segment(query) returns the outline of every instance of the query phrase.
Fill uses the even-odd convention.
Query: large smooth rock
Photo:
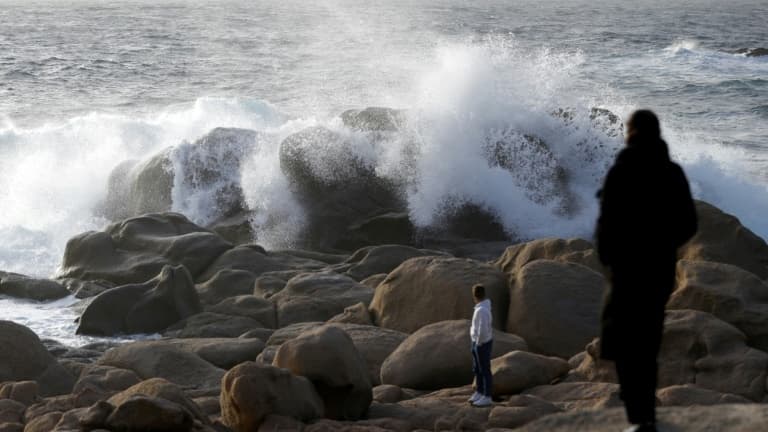
[[[746,346],[746,336],[736,328],[707,313],[690,310],[672,311],[666,312],[665,327],[659,361],[659,388],[677,384],[694,383],[700,387],[724,393],[732,393],[756,401],[761,401],[766,392],[766,374],[768,370],[768,354]]]
[[[261,340],[254,338],[190,338],[186,339],[172,339],[162,341],[162,344],[168,344],[184,351],[196,354],[204,360],[222,369],[226,370],[230,369],[238,364],[248,361],[253,361],[263,351],[265,344]]]
[[[101,232],[89,231],[74,237],[67,242],[59,277],[86,280],[97,280],[101,279],[117,284],[132,284],[145,282],[153,278],[167,265],[184,265],[194,278],[203,271],[221,254],[233,246],[217,235],[192,223],[182,215],[174,213],[159,213],[134,217],[111,225]]]
[[[351,109],[343,112],[340,117],[344,125],[353,130],[371,132],[396,132],[403,128],[406,120],[404,111],[385,107],[368,107],[364,109]]]
[[[65,278],[56,280],[60,283],[74,296],[79,299],[83,299],[93,297],[109,289],[113,288],[115,284],[104,280],[94,281],[83,281],[78,279],[68,278]]]
[[[236,338],[248,332],[265,327],[265,325],[248,317],[233,315],[228,315],[211,312],[203,312],[187,318],[169,327],[163,334],[168,337],[177,338]]]
[[[214,366],[196,354],[181,349],[165,341],[143,341],[125,344],[108,350],[98,362],[98,364],[131,370],[143,379],[158,378],[163,378],[178,385],[191,388],[217,388],[225,371]]]
[[[96,365],[90,365],[84,369],[74,386],[73,393],[78,393],[83,390],[88,389],[110,396],[115,393],[122,391],[132,386],[141,382],[141,378],[133,371],[114,367],[95,364]]]
[[[307,378],[313,383],[324,403],[325,409],[325,416],[332,419],[355,420],[362,418],[366,413],[372,401],[372,387],[366,362],[355,346],[353,341],[345,331],[334,325],[326,325],[304,333],[298,337],[282,344],[276,354],[273,364]]]
[[[553,404],[542,399],[529,395],[519,395],[511,397],[504,405],[494,406],[488,418],[488,428],[503,428],[514,429],[546,415],[561,412],[562,410]]]
[[[565,374],[570,368],[568,362],[556,357],[548,357],[522,351],[513,351],[494,359],[491,363],[491,369],[493,376],[493,395],[505,395],[516,394],[526,389],[541,385],[549,384],[557,378]]]
[[[227,315],[246,317],[263,324],[267,328],[277,328],[277,310],[274,302],[254,295],[243,295],[241,296],[231,297],[224,300],[213,306],[207,308],[208,311]]]
[[[37,381],[41,396],[47,396],[65,394],[72,390],[75,380],[71,374],[57,362],[55,358],[49,353],[36,334],[28,328],[10,321],[0,321],[0,371],[0,382],[11,381],[24,381],[28,380]]]
[[[346,332],[352,340],[356,348],[364,358],[368,367],[369,377],[371,384],[375,386],[380,384],[381,367],[386,359],[408,336],[407,334],[370,325],[364,325],[345,323],[332,323]]]
[[[63,412],[50,412],[30,420],[26,424],[24,428],[24,432],[48,432],[53,430],[63,416]]]
[[[677,267],[677,286],[667,305],[667,309],[693,309],[710,313],[741,330],[747,337],[747,344],[768,353],[768,284],[753,274],[734,265],[701,261],[693,261],[679,260]]]
[[[208,218],[232,216],[242,211],[245,205],[240,184],[240,164],[256,147],[256,131],[232,128],[215,128],[194,142],[183,142],[176,146],[162,150],[145,161],[126,161],[117,166],[110,175],[108,192],[102,211],[111,221],[152,212],[161,212],[170,210],[173,203],[172,196],[175,187],[184,191],[182,201],[175,203],[185,210],[202,214],[214,207],[218,210]]]
[[[0,424],[5,423],[21,423],[23,420],[23,414],[27,407],[23,404],[11,399],[0,399]]]
[[[676,385],[663,388],[657,391],[657,398],[662,406],[681,406],[704,405],[716,405],[734,403],[751,403],[752,401],[743,397],[731,394],[726,394],[702,388],[692,384],[686,384],[684,385]]]
[[[439,322],[425,326],[408,337],[383,363],[381,369],[381,383],[396,385],[400,387],[424,390],[433,390],[470,384],[473,380],[472,365],[471,342],[469,334],[470,320],[456,320]],[[494,331],[492,359],[514,350],[527,350],[527,345],[523,339],[514,335]]]
[[[109,290],[99,295],[87,306],[80,319],[77,334],[112,336],[119,334],[150,333],[158,332],[183,319],[203,311],[191,277],[186,268],[182,266],[173,267],[165,266],[157,277],[145,283],[126,285]]]
[[[227,372],[221,383],[221,418],[223,423],[237,432],[254,432],[269,414],[275,414],[289,417],[304,421],[312,420],[321,417],[324,411],[323,402],[308,379],[300,376],[295,376],[286,370],[253,362],[248,362],[239,365]]]
[[[196,286],[201,302],[207,305],[215,305],[228,298],[243,295],[247,295],[252,294],[257,277],[252,273],[244,270],[224,269],[216,273],[206,281]]]
[[[373,325],[369,311],[366,305],[362,302],[348,307],[340,314],[333,317],[326,322],[330,323],[344,323],[364,325]]]
[[[485,287],[487,296],[492,302],[494,328],[505,329],[509,295],[506,277],[502,272],[490,265],[466,259],[439,257],[416,257],[404,262],[388,275],[386,279],[377,287],[370,309],[375,323],[380,326],[404,332],[411,333],[426,325],[447,320],[472,319],[474,304],[471,291],[473,284],[482,283]]]
[[[216,275],[219,271],[226,270],[237,270],[246,271],[252,274],[256,277],[266,272],[279,271],[288,270],[290,268],[271,256],[261,246],[254,244],[247,244],[238,246],[227,251],[222,254],[201,274],[195,279],[199,282],[203,282],[207,281]]]
[[[566,239],[552,238],[546,238],[518,244],[508,247],[501,256],[493,264],[508,275],[514,275],[527,264],[533,261],[543,259],[580,264],[598,272],[602,272],[602,267],[597,256],[594,246],[589,241],[577,238]]]
[[[325,322],[306,322],[296,323],[276,330],[270,337],[267,342],[267,346],[278,346],[289,340],[294,339],[303,333],[312,329],[325,325]]]
[[[280,145],[280,167],[290,182],[292,191],[304,208],[308,223],[301,238],[312,249],[351,249],[363,246],[371,239],[361,238],[349,232],[349,227],[373,216],[384,214],[405,207],[396,185],[392,182],[377,176],[364,153],[357,150],[354,142],[342,134],[320,126],[314,126],[288,136]]]
[[[473,391],[468,387],[457,392],[451,391],[448,395],[436,394],[430,394],[417,398],[405,400],[395,404],[384,404],[374,403],[369,410],[369,419],[395,419],[408,422],[410,427],[403,430],[424,430],[447,431],[457,430],[471,432],[480,432],[485,431],[491,408],[480,408],[474,407],[467,403],[467,399]]]
[[[166,148],[144,161],[128,160],[117,165],[112,171],[108,180],[107,196],[104,205],[103,211],[106,217],[112,221],[148,213],[167,211],[171,209],[172,201],[171,194],[173,186],[173,180],[172,165],[170,160],[171,148]]]
[[[695,201],[699,226],[697,234],[684,246],[679,251],[679,258],[694,261],[710,261],[731,264],[753,273],[762,279],[768,279],[768,245],[766,241],[742,225],[738,219],[703,201]]]
[[[658,381],[658,388],[695,383],[699,387],[720,393],[737,395],[755,401],[761,401],[766,391],[766,375],[768,364],[768,354],[747,346],[745,335],[736,328],[708,313],[692,310],[670,310],[666,313],[664,333],[658,359],[659,368]],[[574,379],[617,382],[612,362],[598,361],[599,345],[596,341],[589,345],[585,355],[576,369]]]
[[[299,322],[314,321],[325,321],[344,311],[346,307],[359,303],[370,304],[374,290],[357,282],[348,276],[326,271],[327,272],[309,273],[301,274],[290,279],[284,289],[270,297],[270,301],[276,302],[278,326],[282,327]]]
[[[4,272],[0,271],[0,295],[26,299],[37,301],[46,301],[53,300],[65,297],[70,294],[68,290],[58,282],[46,279],[38,279],[18,274]]]
[[[539,204],[553,206],[559,212],[565,214],[573,210],[574,205],[572,195],[568,188],[568,173],[548,144],[542,138],[510,127],[502,129],[494,127],[486,132],[486,138],[482,149],[490,167],[500,168],[508,172],[514,183],[517,187],[523,190],[527,198]]]
[[[507,331],[523,337],[529,344],[532,351],[542,354],[568,358],[581,351],[595,337],[599,335],[601,308],[605,282],[602,275],[582,265],[549,260],[537,260],[529,263],[516,273],[512,280]]]
[[[721,431],[726,432],[758,432],[763,430],[768,422],[768,406],[759,404],[733,404],[727,405],[692,407],[663,407],[657,409],[658,424],[664,429],[679,432]],[[547,416],[526,425],[517,431],[521,432],[613,432],[623,430],[630,426],[627,422],[623,407],[601,410],[577,411]]]
[[[526,390],[524,394],[534,396],[547,401],[564,410],[572,410],[593,409],[622,406],[622,402],[619,397],[619,384],[594,382],[564,382],[552,385],[543,385]]]
[[[152,378],[136,384],[109,398],[108,402],[112,405],[118,408],[136,396],[144,396],[154,398],[163,399],[176,404],[188,412],[190,416],[204,423],[208,422],[207,418],[199,407],[186,395],[181,387],[173,383],[161,378]]]
[[[403,245],[383,245],[367,247],[356,251],[346,262],[352,264],[350,268],[346,271],[348,275],[357,280],[362,280],[376,274],[388,273],[397,268],[400,264],[408,259],[421,256],[445,255],[444,253],[435,251],[423,250]]]
[[[192,430],[193,420],[190,414],[180,406],[164,399],[135,395],[116,407],[106,420],[106,426],[111,430],[125,432],[133,431],[150,432],[187,432]]]

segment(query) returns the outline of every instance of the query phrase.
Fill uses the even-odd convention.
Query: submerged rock
[[[46,301],[59,299],[68,296],[70,293],[64,286],[53,280],[32,278],[27,276],[14,273],[9,273],[0,271],[0,295],[5,295],[13,297],[39,301]]]
[[[757,48],[741,48],[732,52],[735,54],[743,54],[749,57],[759,57],[768,56],[768,48],[759,47]]]

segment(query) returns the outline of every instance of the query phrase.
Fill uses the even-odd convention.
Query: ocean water
[[[248,205],[287,221],[258,240],[268,246],[288,245],[302,221],[301,206],[290,194],[278,165],[277,148],[283,138],[306,127],[320,124],[350,137],[382,177],[403,175],[400,147],[415,140],[421,145],[407,199],[413,221],[428,226],[449,200],[472,201],[496,213],[508,229],[524,239],[545,236],[590,236],[597,210],[594,194],[621,140],[589,120],[590,107],[606,108],[624,118],[636,108],[652,108],[659,114],[674,157],[683,164],[696,195],[738,216],[751,230],[768,239],[768,58],[733,54],[737,49],[768,47],[768,3],[762,0],[712,1],[708,0],[619,2],[603,0],[505,1],[256,1],[0,1],[0,269],[44,277],[56,273],[67,238],[86,230],[101,228],[107,223],[96,210],[105,197],[107,179],[113,167],[128,159],[145,159],[168,146],[182,156],[190,143],[217,126],[255,129],[260,151],[226,178],[241,183]],[[511,130],[544,138],[568,172],[578,211],[566,218],[550,204],[532,201],[508,172],[489,166],[481,154],[484,140]],[[344,128],[338,117],[344,109],[383,106],[408,110],[408,135],[392,141],[388,152],[372,152],[365,139]],[[75,313],[61,302],[51,306],[0,299],[0,309],[44,334],[77,344],[83,340],[71,338]],[[203,224],[217,215],[209,193],[175,182],[174,209]],[[547,177],[522,159],[518,167],[544,183]],[[564,107],[575,113],[568,125],[551,114]],[[600,152],[585,152],[582,143],[599,144]]]

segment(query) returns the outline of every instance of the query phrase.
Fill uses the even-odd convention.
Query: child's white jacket
[[[491,340],[493,335],[492,324],[492,320],[491,303],[490,299],[486,299],[475,305],[470,332],[471,341],[479,345],[483,344]]]

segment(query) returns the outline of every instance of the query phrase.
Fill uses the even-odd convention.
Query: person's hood
[[[490,299],[484,299],[484,300],[478,303],[473,307],[476,309],[486,309],[490,311],[491,307],[491,303]]]

